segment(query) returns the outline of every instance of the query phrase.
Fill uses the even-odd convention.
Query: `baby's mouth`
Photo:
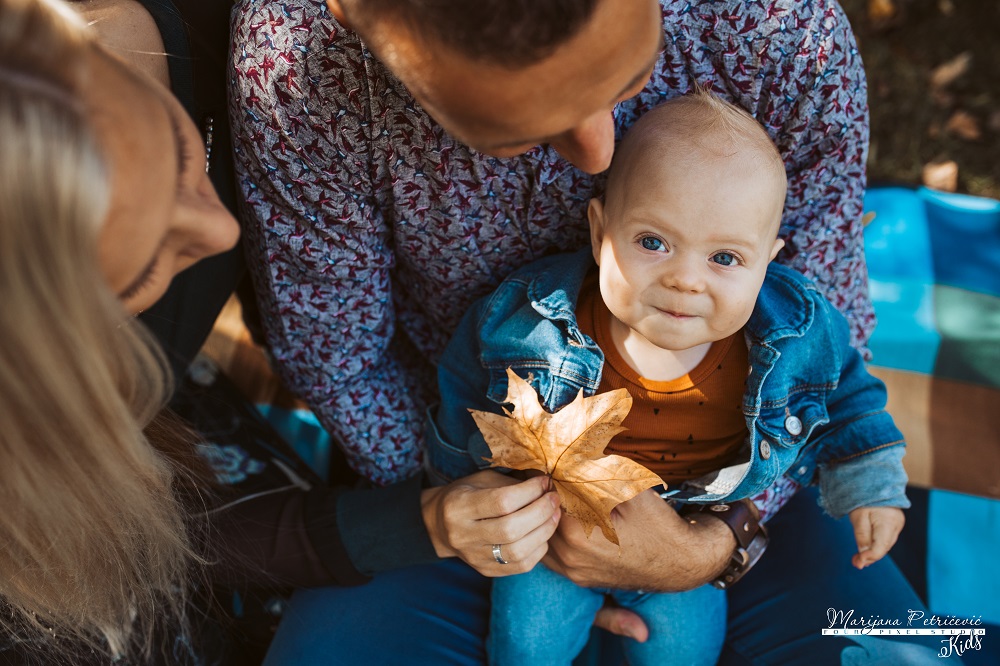
[[[694,317],[697,315],[689,314],[675,310],[656,308],[661,312],[666,315],[673,318],[680,319],[689,319]]]

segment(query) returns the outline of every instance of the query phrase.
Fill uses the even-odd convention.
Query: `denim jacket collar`
[[[748,340],[753,343],[770,346],[778,340],[789,337],[802,337],[812,325],[816,315],[816,305],[814,300],[806,296],[806,291],[814,288],[799,275],[788,268],[772,262],[768,267],[763,285],[752,315],[746,326],[745,330]]]
[[[575,322],[575,311],[578,298],[585,276],[594,265],[591,248],[588,246],[571,255],[573,259],[564,263],[563,270],[542,271],[529,277],[530,281],[527,292],[533,308],[542,316],[551,320]]]

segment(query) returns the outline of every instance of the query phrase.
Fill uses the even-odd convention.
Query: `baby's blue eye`
[[[666,249],[663,241],[654,237],[648,236],[642,238],[640,241],[641,246],[646,250],[655,251],[662,251]]]
[[[736,258],[733,254],[726,252],[719,252],[712,256],[712,261],[722,266],[730,266],[737,262]]]

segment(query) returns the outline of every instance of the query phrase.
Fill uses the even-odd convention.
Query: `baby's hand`
[[[850,512],[849,517],[852,524],[859,552],[852,557],[852,565],[859,569],[863,569],[884,557],[894,544],[905,523],[904,513],[897,507],[861,507]]]

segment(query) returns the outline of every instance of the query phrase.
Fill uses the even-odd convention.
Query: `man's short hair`
[[[593,14],[598,0],[350,0],[343,3],[350,22],[362,31],[376,20],[389,19],[400,20],[417,35],[442,44],[471,59],[512,68],[524,67],[542,60],[579,32]]]

